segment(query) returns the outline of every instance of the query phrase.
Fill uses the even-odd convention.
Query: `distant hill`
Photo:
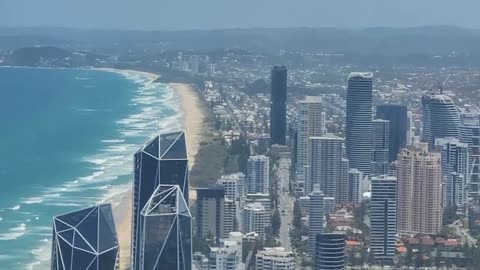
[[[49,59],[52,61],[60,61],[72,55],[72,52],[62,49],[54,47],[33,47],[29,48],[22,48],[14,50],[7,60],[8,64],[12,65],[23,66],[36,66],[43,59]]]

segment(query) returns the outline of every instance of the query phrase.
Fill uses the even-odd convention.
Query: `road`
[[[477,242],[475,238],[468,232],[469,231],[462,226],[461,227],[462,222],[461,220],[457,220],[452,224],[448,226],[452,228],[455,230],[455,234],[461,237],[462,241],[461,245],[462,244],[463,245],[468,242],[469,246],[477,246]]]
[[[279,209],[281,216],[280,239],[281,246],[285,248],[287,251],[291,251],[291,244],[289,234],[289,228],[293,218],[293,205],[294,199],[290,196],[289,192],[290,174],[290,169],[291,163],[290,159],[286,158],[280,158],[277,164],[276,172],[276,178],[278,182],[279,192]]]

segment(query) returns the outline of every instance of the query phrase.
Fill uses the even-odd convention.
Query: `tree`
[[[280,214],[278,208],[276,208],[273,213],[271,217],[272,230],[273,234],[278,236],[280,231],[281,221],[281,219]]]

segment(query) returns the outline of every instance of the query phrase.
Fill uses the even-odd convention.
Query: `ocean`
[[[119,196],[131,187],[133,154],[141,145],[156,134],[181,128],[181,113],[178,98],[171,88],[164,84],[153,83],[147,76],[131,72],[112,72],[88,69],[49,69],[0,67],[0,269],[49,269],[53,216],[103,202],[119,203]]]

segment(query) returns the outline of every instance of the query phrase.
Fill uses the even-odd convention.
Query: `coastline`
[[[197,93],[190,85],[181,83],[170,83],[169,86],[179,98],[181,109],[183,113],[182,118],[183,124],[183,128],[186,134],[188,158],[190,170],[195,162],[195,157],[198,152],[202,136],[203,126],[203,121],[205,118],[205,114],[200,104],[200,100]],[[120,270],[127,269],[130,265],[131,224],[132,200],[132,189],[119,196],[119,204],[113,209],[117,230],[117,235],[120,247]],[[131,75],[137,75],[149,78],[152,82],[161,76],[151,73],[132,70],[123,70],[108,68],[100,68],[99,70],[120,73],[127,73]],[[196,195],[191,188],[189,192],[190,199],[195,199]]]

